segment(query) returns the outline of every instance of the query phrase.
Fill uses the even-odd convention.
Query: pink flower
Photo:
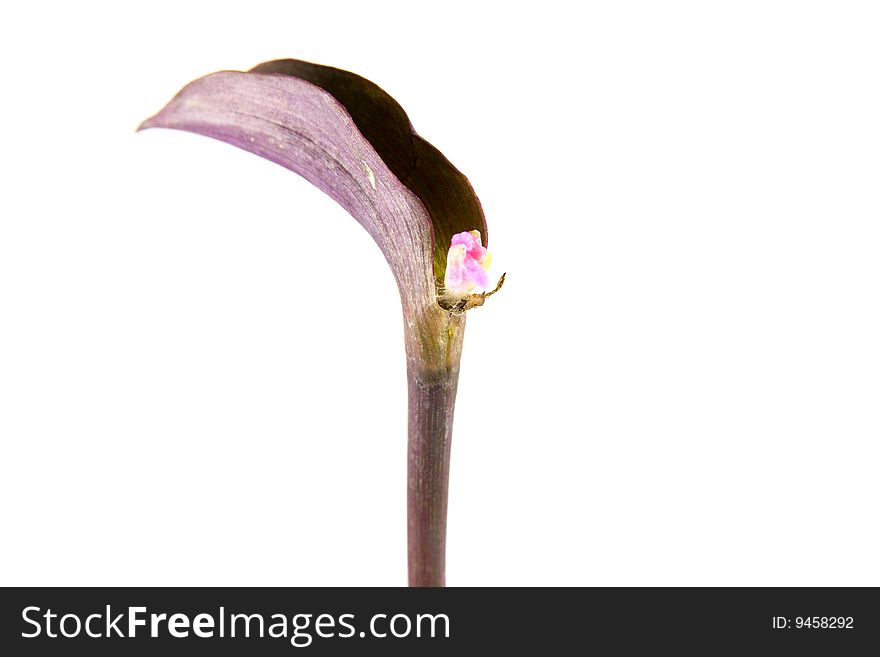
[[[482,246],[480,233],[477,229],[469,232],[462,232],[453,236],[447,258],[447,264],[444,283],[446,295],[465,296],[477,287],[485,290],[489,284],[487,272],[491,262],[491,254]]]

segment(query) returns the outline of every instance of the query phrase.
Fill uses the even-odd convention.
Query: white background
[[[509,272],[504,291],[469,316],[454,433],[448,547],[450,585],[880,585],[878,510],[880,439],[880,22],[874,3],[760,2],[461,4],[250,2],[6,3],[0,16],[3,74],[0,110],[0,583],[7,585],[399,585],[405,583],[405,365],[397,290],[378,248],[345,212],[296,175],[224,144],[177,131],[133,131],[189,80],[220,69],[245,69],[270,58],[295,57],[353,70],[377,82],[405,106],[417,130],[471,178],[487,212],[496,274]]]

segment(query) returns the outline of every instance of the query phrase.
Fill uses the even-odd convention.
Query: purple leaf
[[[451,236],[466,230],[479,229],[485,245],[487,231],[481,207],[467,179],[434,148],[414,133],[405,112],[390,96],[370,81],[349,72],[296,60],[279,60],[259,65],[249,73],[226,71],[208,75],[185,86],[161,112],[144,122],[139,129],[159,127],[183,130],[218,139],[273,161],[303,176],[339,203],[369,232],[387,259],[399,287],[407,328],[407,349],[411,367],[432,369],[445,366],[447,345],[436,345],[431,326],[446,314],[437,304],[437,286],[443,279]]]

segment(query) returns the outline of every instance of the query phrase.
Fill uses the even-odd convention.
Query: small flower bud
[[[491,256],[481,243],[481,237],[478,229],[473,231],[459,233],[453,236],[447,258],[447,264],[444,283],[446,296],[462,297],[470,293],[476,288],[486,289],[489,284],[487,272],[491,262]]]

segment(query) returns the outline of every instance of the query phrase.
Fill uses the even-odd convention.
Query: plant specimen
[[[346,209],[373,237],[387,260],[399,288],[403,312],[408,382],[408,563],[410,586],[445,586],[445,554],[450,442],[466,311],[483,304],[502,285],[504,278],[489,292],[487,234],[484,214],[470,183],[440,152],[415,133],[399,104],[375,84],[353,73],[297,60],[281,60],[264,63],[248,72],[222,71],[190,82],[155,116],[144,122],[139,128],[170,128],[188,131],[221,140],[279,164],[306,178]]]

